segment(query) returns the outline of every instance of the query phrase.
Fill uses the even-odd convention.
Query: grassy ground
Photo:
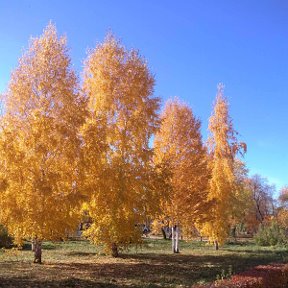
[[[123,252],[120,257],[116,259],[103,255],[99,249],[85,241],[71,241],[64,243],[54,243],[50,242],[44,243],[43,258],[43,265],[32,264],[33,256],[32,252],[28,250],[17,251],[5,250],[0,250],[0,287],[122,287],[190,287],[194,284],[207,282],[223,276],[225,277],[244,270],[255,265],[288,260],[288,250],[280,247],[269,248],[257,247],[253,242],[226,245],[215,252],[212,247],[203,242],[194,241],[189,243],[181,241],[181,254],[171,254],[170,240],[146,239],[144,247]]]

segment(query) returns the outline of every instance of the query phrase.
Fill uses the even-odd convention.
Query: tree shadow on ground
[[[232,273],[238,273],[257,265],[262,265],[277,261],[281,261],[281,255],[275,254],[274,252],[258,254],[258,251],[250,252],[243,255],[238,255],[234,250],[234,254],[226,255],[205,255],[201,256],[197,255],[165,254],[125,254],[117,259],[105,258],[107,262],[95,259],[84,263],[78,262],[74,263],[66,262],[58,262],[44,263],[44,265],[34,265],[30,263],[0,263],[0,271],[4,268],[8,269],[5,277],[0,278],[0,287],[104,287],[161,287],[175,287],[181,285],[184,287],[191,287],[193,284],[206,281],[214,281],[218,274],[222,276],[224,270],[224,277],[232,269]],[[8,271],[14,271],[14,276],[9,274]]]
[[[87,280],[77,279],[72,278],[65,280],[50,280],[36,281],[32,279],[28,279],[23,277],[17,277],[19,278],[8,279],[10,280],[0,278],[0,287],[7,288],[21,287],[26,288],[32,288],[30,287],[36,288],[49,287],[53,288],[60,287],[72,287],[77,288],[86,287],[90,288],[94,287],[117,288],[122,287],[122,286],[109,283],[103,283],[86,279]]]
[[[96,253],[88,252],[75,251],[71,251],[71,252],[64,253],[68,256],[84,257],[93,257],[99,254]]]

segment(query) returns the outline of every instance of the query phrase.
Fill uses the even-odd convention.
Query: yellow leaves
[[[89,99],[88,105],[89,115],[82,129],[84,144],[83,148],[85,177],[84,182],[85,190],[89,191],[91,199],[88,204],[89,214],[95,222],[86,233],[93,241],[105,243],[106,247],[110,247],[112,242],[124,246],[131,242],[138,242],[141,238],[141,229],[134,225],[142,223],[148,213],[149,208],[155,200],[152,186],[148,179],[152,175],[150,163],[151,151],[148,145],[150,136],[155,130],[158,124],[157,111],[159,104],[159,99],[152,96],[154,80],[142,58],[136,52],[127,50],[110,34],[104,42],[91,51],[85,63],[83,88]]]
[[[227,233],[227,221],[236,206],[234,200],[241,188],[237,181],[240,171],[236,176],[235,155],[246,145],[237,142],[228,111],[228,105],[223,95],[223,87],[219,86],[219,91],[209,126],[211,136],[209,141],[210,156],[202,142],[199,121],[188,106],[177,100],[172,100],[167,103],[160,120],[158,116],[159,98],[153,97],[154,79],[145,60],[134,50],[128,50],[112,35],[90,52],[85,62],[83,88],[80,93],[77,77],[71,68],[65,37],[58,38],[56,29],[50,22],[41,37],[33,39],[12,75],[6,97],[6,114],[2,119],[2,128],[0,132],[0,219],[17,240],[27,237],[54,239],[65,236],[69,230],[74,229],[79,219],[79,210],[92,218],[93,223],[86,233],[94,242],[103,243],[109,248],[112,243],[122,246],[141,241],[141,223],[157,214],[175,222],[181,222],[182,226],[201,226],[215,240],[222,242]],[[149,142],[155,133],[154,150],[149,147]],[[211,220],[206,226],[202,226],[207,219]],[[86,201],[81,210],[82,201]]]
[[[175,221],[180,221],[182,224],[190,222],[190,224],[200,221],[207,212],[208,205],[205,203],[207,198],[207,188],[209,173],[208,173],[206,153],[202,143],[200,131],[200,124],[199,120],[195,118],[190,108],[176,99],[168,101],[161,116],[161,123],[160,130],[155,134],[154,149],[155,155],[154,160],[156,165],[160,168],[159,172],[162,177],[163,184],[161,188],[164,192],[162,195],[165,200],[162,205],[163,213]]]
[[[59,239],[75,228],[79,219],[73,208],[79,204],[81,195],[74,184],[80,175],[77,169],[79,158],[80,139],[78,133],[79,128],[85,118],[85,101],[81,99],[75,75],[69,66],[70,61],[64,41],[57,37],[56,28],[50,23],[40,38],[33,39],[28,49],[19,62],[19,66],[13,73],[6,96],[7,112],[3,119],[6,123],[0,134],[1,153],[0,161],[7,164],[0,170],[1,176],[7,181],[7,187],[0,200],[1,210],[0,221],[7,225],[9,231],[16,239],[27,238],[37,235],[38,238],[51,239]]]
[[[216,99],[212,116],[210,118],[209,124],[210,136],[208,142],[211,158],[210,164],[212,173],[212,176],[210,181],[208,198],[216,201],[212,211],[213,216],[213,220],[205,224],[202,232],[207,233],[212,241],[218,241],[221,245],[228,236],[231,219],[235,214],[236,207],[239,202],[236,195],[239,191],[237,188],[237,170],[235,170],[235,157],[239,147],[244,145],[242,144],[238,144],[233,127],[231,117],[230,119],[228,108],[228,103],[223,94],[224,85],[219,84]]]
[[[283,228],[287,229],[288,227],[288,210],[287,208],[284,208],[280,209],[280,210],[277,215],[277,221]]]

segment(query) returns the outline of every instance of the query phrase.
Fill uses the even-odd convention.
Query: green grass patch
[[[171,254],[171,244],[170,240],[152,239],[144,239],[144,244],[140,247],[132,247],[128,250],[123,251],[120,257],[115,259],[104,255],[101,247],[94,246],[87,241],[47,242],[43,243],[43,265],[32,264],[33,253],[27,249],[19,251],[15,249],[5,250],[0,250],[0,287],[191,287],[192,284],[209,282],[219,278],[227,277],[233,274],[241,272],[253,266],[267,264],[273,262],[284,262],[288,260],[288,250],[284,247],[259,247],[252,241],[227,244],[216,251],[205,242],[195,241],[190,242],[180,241],[180,254]]]

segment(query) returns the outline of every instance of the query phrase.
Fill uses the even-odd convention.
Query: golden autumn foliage
[[[287,231],[288,231],[288,186],[284,186],[280,191],[279,199],[280,205],[279,210],[277,214],[277,220],[280,225]]]
[[[281,208],[277,214],[277,221],[280,225],[282,227],[287,231],[288,231],[288,209],[286,208]]]
[[[249,179],[246,164],[237,158],[238,153],[246,152],[246,144],[238,142],[229,113],[228,103],[223,94],[223,85],[219,84],[215,104],[209,123],[210,134],[207,147],[202,142],[200,121],[188,106],[176,99],[167,101],[160,118],[158,114],[160,99],[153,96],[155,80],[146,62],[136,50],[128,50],[110,33],[103,42],[90,51],[84,64],[83,83],[81,90],[76,75],[72,69],[65,38],[57,36],[55,25],[49,24],[41,37],[33,39],[13,73],[2,106],[0,133],[0,223],[6,226],[18,245],[25,238],[37,241],[63,239],[74,231],[81,220],[81,212],[91,225],[83,234],[96,244],[103,244],[106,250],[117,256],[119,248],[125,248],[129,245],[141,243],[143,225],[155,220],[153,229],[171,234],[171,230],[160,229],[166,226],[175,229],[179,240],[179,226],[183,233],[200,232],[216,245],[225,243],[231,227],[241,223],[253,229],[269,215],[273,201],[270,186],[253,177]],[[287,229],[287,214],[288,190],[286,186],[280,197],[281,206],[278,210],[277,221]],[[154,136],[154,145],[150,147]],[[178,252],[178,245],[173,251]]]
[[[235,158],[238,151],[242,148],[246,149],[246,145],[243,143],[238,143],[236,137],[236,133],[233,127],[232,121],[229,115],[228,103],[223,94],[223,85],[219,83],[216,99],[212,116],[210,117],[209,126],[210,136],[208,140],[208,146],[211,159],[210,162],[212,174],[210,182],[208,199],[215,200],[216,203],[211,211],[214,219],[206,223],[203,228],[203,233],[209,236],[210,241],[215,243],[217,250],[218,248],[218,243],[221,244],[227,239],[229,232],[231,222],[235,212],[235,207],[237,199],[237,195],[238,191],[237,186],[235,168]]]
[[[89,192],[91,199],[88,204],[89,214],[93,221],[91,227],[85,232],[94,243],[104,243],[107,249],[112,249],[115,256],[117,256],[117,247],[122,247],[132,243],[137,243],[141,241],[142,232],[140,227],[148,213],[152,212],[156,194],[153,184],[150,160],[152,156],[152,152],[148,145],[150,137],[154,133],[158,123],[157,111],[159,104],[159,99],[152,96],[154,84],[154,78],[149,71],[146,63],[135,50],[128,50],[119,43],[113,36],[109,35],[104,42],[96,47],[89,55],[85,63],[83,88],[89,99],[89,115],[82,130],[83,139],[85,144],[83,148],[85,177],[84,182],[85,190]]]
[[[251,210],[252,212],[254,208],[253,197],[253,193],[249,187],[248,178],[248,170],[244,162],[236,158],[234,162],[234,167],[235,185],[235,189],[233,192],[233,201],[231,204],[232,208],[232,214],[231,225],[235,227],[238,224],[248,224],[251,214]]]
[[[191,227],[196,223],[202,223],[209,214],[209,208],[211,203],[207,203],[208,185],[209,175],[207,154],[202,142],[202,138],[200,132],[200,122],[193,114],[191,109],[186,105],[175,99],[167,102],[161,117],[161,125],[159,131],[155,134],[154,147],[155,152],[154,161],[156,166],[160,171],[160,175],[166,179],[166,184],[162,189],[166,190],[161,201],[162,212],[165,218],[169,218],[172,226],[178,224],[184,228]]]
[[[28,49],[20,59],[18,66],[12,74],[7,93],[5,95],[5,114],[1,118],[0,145],[0,160],[1,164],[0,173],[1,180],[0,191],[0,222],[6,225],[10,234],[20,243],[22,238],[42,240],[65,238],[69,232],[74,231],[78,223],[78,207],[82,198],[77,185],[79,174],[78,164],[79,158],[80,141],[78,131],[83,122],[85,114],[85,102],[79,91],[77,79],[71,67],[65,37],[58,38],[56,30],[53,24],[49,24],[41,37],[32,39]]]

